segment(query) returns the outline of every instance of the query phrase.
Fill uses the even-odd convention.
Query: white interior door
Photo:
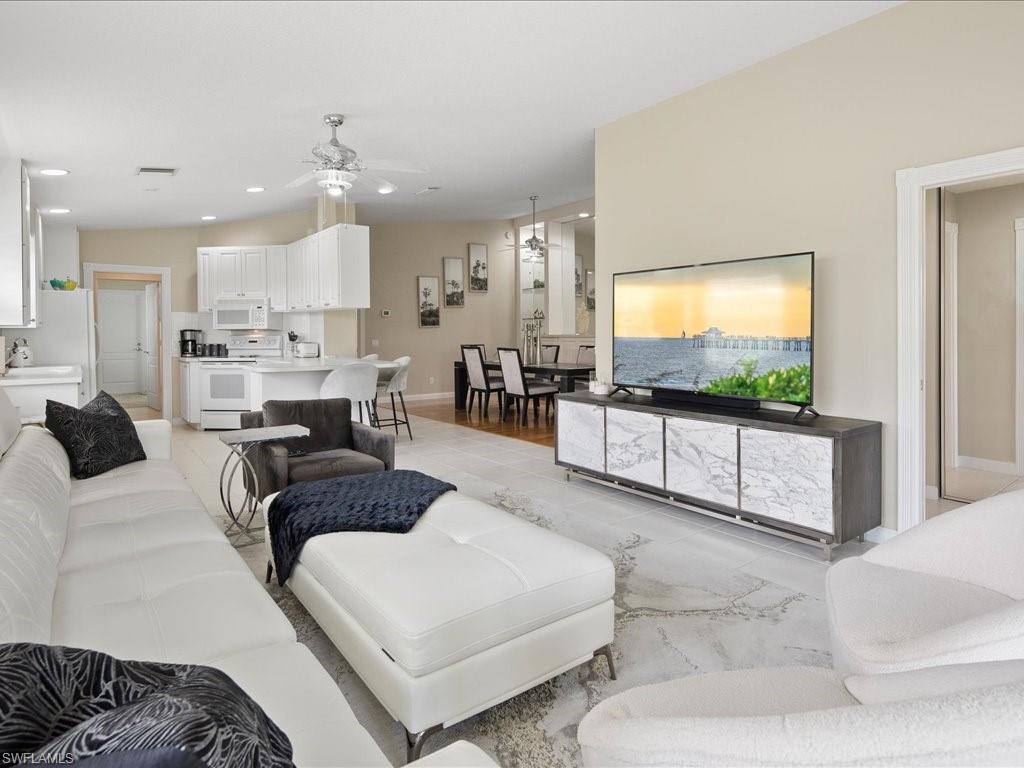
[[[143,391],[146,393],[149,407],[158,411],[161,407],[160,386],[161,382],[160,369],[160,347],[161,343],[160,310],[160,287],[158,283],[148,283],[145,288],[144,301],[144,314],[142,355],[144,364]]]
[[[100,388],[111,394],[121,394],[141,391],[141,367],[139,363],[142,341],[140,334],[140,306],[144,293],[133,290],[106,290],[98,290],[99,369],[98,374]]]

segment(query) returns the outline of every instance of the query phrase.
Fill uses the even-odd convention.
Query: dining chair
[[[400,366],[387,381],[381,383],[379,393],[390,395],[392,418],[378,419],[378,426],[394,426],[396,434],[398,436],[400,424],[406,426],[410,440],[413,439],[409,420],[404,399],[404,393],[408,386],[408,375],[412,357],[402,356],[392,361]],[[398,394],[404,417],[398,418],[395,398],[395,394]]]
[[[560,344],[541,344],[541,361],[544,363],[557,363],[559,358],[560,350]]]
[[[370,362],[375,362],[379,360],[379,354],[373,353],[375,354],[369,354],[361,357],[360,360]]]
[[[489,415],[489,402],[492,392],[497,394],[499,409],[499,413],[503,413],[504,387],[503,376],[490,374],[484,367],[484,354],[481,345],[467,344],[461,346],[461,354],[466,367],[469,380],[469,388],[467,404],[467,413],[471,413],[475,394],[477,397],[479,414],[485,418]]]
[[[577,354],[577,364],[588,365],[595,365],[596,363],[595,345],[580,345]]]
[[[358,404],[359,422],[364,422],[363,409],[366,405],[367,419],[370,425],[379,428],[379,423],[374,402],[377,391],[377,367],[371,363],[358,362],[346,364],[332,371],[324,380],[320,389],[320,399],[347,398],[354,404]]]
[[[505,386],[505,394],[502,412],[502,419],[506,418],[510,408],[510,397],[518,415],[521,411],[523,426],[527,423],[529,401],[533,400],[535,417],[539,418],[539,400],[545,398],[545,418],[548,418],[558,389],[556,385],[538,380],[528,380],[523,371],[521,353],[518,347],[498,347],[498,354]]]

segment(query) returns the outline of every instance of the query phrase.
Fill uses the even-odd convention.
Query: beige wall
[[[390,359],[403,355],[412,355],[409,394],[449,392],[453,390],[453,362],[460,357],[460,343],[485,343],[491,357],[497,345],[515,345],[515,260],[512,251],[502,251],[509,243],[503,235],[512,228],[508,220],[495,221],[399,222],[375,224],[370,230],[372,308],[365,313],[362,351]],[[471,242],[488,244],[489,292],[483,293],[467,292],[465,308],[441,308],[440,328],[419,328],[417,321],[416,276],[421,275],[441,276],[443,257],[468,256],[468,246]],[[380,317],[382,309],[391,309],[391,318]],[[379,347],[372,347],[373,339],[379,340]]]
[[[896,527],[897,317],[895,242],[895,172],[900,169],[1024,145],[1024,112],[1013,95],[1024,89],[1024,49],[1018,38],[1024,23],[1024,3],[911,2],[598,129],[596,139],[598,318],[598,360],[603,379],[610,375],[610,280],[614,271],[809,250],[817,251],[815,399],[821,412],[883,421],[883,525]]]
[[[1024,217],[1024,184],[956,194],[956,203],[959,234],[957,254],[958,429],[959,455],[1002,462],[1015,462],[1015,349],[1016,295],[1014,218]]]

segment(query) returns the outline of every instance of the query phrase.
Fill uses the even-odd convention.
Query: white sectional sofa
[[[0,642],[35,642],[95,649],[126,659],[206,664],[223,670],[248,692],[289,736],[298,766],[389,766],[384,754],[358,722],[333,680],[305,646],[296,642],[296,632],[226,539],[170,459],[170,423],[152,420],[135,424],[149,458],[88,480],[70,480],[68,458],[59,442],[43,427],[20,427],[9,401],[0,394]],[[494,766],[493,762],[475,746],[462,741],[424,758],[417,765]]]

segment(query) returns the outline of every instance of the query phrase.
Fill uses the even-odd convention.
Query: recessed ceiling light
[[[250,187],[245,190],[250,193],[257,193],[264,192],[266,188],[258,186]]]
[[[69,171],[65,169],[43,169],[39,171],[41,175],[50,176],[64,176],[69,174]]]
[[[583,212],[578,214],[578,218],[587,218],[591,215],[587,212]]]
[[[212,215],[206,215],[201,217],[201,220],[206,221],[210,221],[215,220],[218,218],[216,216]]]
[[[47,212],[51,214],[63,214],[70,213],[70,209],[66,208],[50,208]]]
[[[397,188],[395,185],[388,182],[382,182],[378,189],[378,193],[382,195],[387,195],[393,193]]]

